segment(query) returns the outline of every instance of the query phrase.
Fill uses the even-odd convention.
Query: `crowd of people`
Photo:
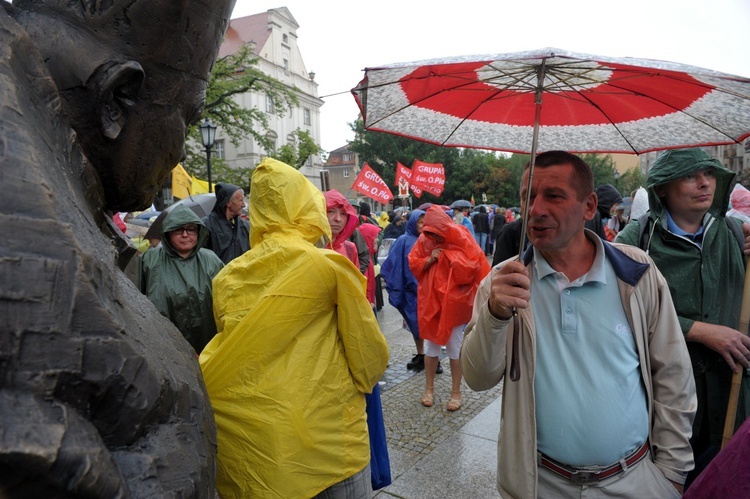
[[[272,159],[260,163],[253,176],[249,223],[240,217],[245,193],[234,185],[218,184],[215,210],[202,221],[187,208],[175,209],[164,219],[160,245],[141,256],[141,289],[180,330],[196,351],[215,413],[219,443],[217,488],[222,497],[242,497],[266,492],[288,497],[362,497],[392,482],[379,387],[389,354],[377,321],[376,283],[381,277],[390,303],[400,314],[417,350],[406,368],[424,372],[425,388],[419,403],[427,409],[436,405],[435,376],[442,372],[441,354],[448,358],[452,386],[443,408],[460,411],[462,382],[475,390],[487,390],[505,379],[498,457],[498,489],[511,497],[567,497],[593,486],[603,495],[678,497],[718,453],[733,374],[750,368],[750,339],[737,329],[746,255],[750,252],[750,226],[725,216],[733,174],[698,148],[663,153],[648,174],[648,212],[626,219],[621,195],[610,183],[594,188],[591,170],[578,156],[557,150],[538,155],[529,204],[525,206],[528,165],[519,195],[528,217],[525,248],[519,248],[523,223],[516,211],[502,207],[474,209],[437,206],[373,215],[367,201],[354,205],[335,189],[322,193],[296,171]],[[750,416],[750,384],[745,375],[736,410],[736,429]],[[386,257],[378,261],[378,249],[384,239],[392,239]],[[273,436],[283,426],[284,439]],[[345,419],[331,416],[343,410]]]

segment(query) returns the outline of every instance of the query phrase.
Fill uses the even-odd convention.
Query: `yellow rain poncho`
[[[215,415],[218,433],[217,488],[222,498],[308,498],[364,469],[370,458],[364,395],[377,383],[387,367],[388,348],[365,294],[364,278],[348,259],[337,253],[313,246],[322,236],[331,237],[323,194],[296,170],[278,161],[266,159],[256,168],[251,181],[250,225],[251,250],[228,264],[213,281],[214,307],[218,333],[200,355],[200,363]]]

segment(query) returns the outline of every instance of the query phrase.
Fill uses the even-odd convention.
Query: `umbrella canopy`
[[[639,153],[663,149],[739,142],[750,135],[750,79],[677,63],[641,59],[604,57],[547,48],[535,51],[483,56],[472,56],[396,64],[365,69],[365,77],[352,91],[361,110],[366,129],[387,132],[443,146],[467,147],[534,154],[536,144],[539,151]]]
[[[473,56],[405,63],[365,69],[365,78],[352,90],[367,130],[391,133],[439,145],[531,153],[531,162],[527,182],[531,185],[537,151],[640,153],[671,148],[738,143],[750,135],[750,79],[686,65],[660,61],[596,56],[548,48],[534,51],[484,56]],[[518,355],[518,327],[514,327],[510,381],[519,380]],[[519,255],[525,244],[527,213],[523,217]],[[532,190],[528,187],[526,202],[528,206]]]
[[[169,212],[179,205],[184,205],[194,211],[196,215],[200,218],[207,216],[212,210],[216,202],[216,197],[215,193],[205,193],[203,194],[191,195],[171,205],[161,212],[151,225],[146,233],[145,238],[148,239],[161,237],[162,222]]]
[[[451,203],[450,208],[469,208],[473,207],[473,205],[470,201],[461,199],[455,201]]]

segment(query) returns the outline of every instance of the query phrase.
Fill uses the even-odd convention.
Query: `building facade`
[[[276,148],[286,144],[295,144],[294,132],[298,129],[308,132],[316,144],[320,144],[320,109],[324,103],[318,96],[318,85],[315,81],[315,73],[307,71],[298,44],[297,30],[299,26],[287,7],[280,7],[266,12],[231,20],[218,57],[223,57],[234,53],[242,46],[248,43],[259,60],[258,69],[291,88],[295,88],[299,104],[283,116],[275,116],[271,98],[258,92],[248,92],[235,97],[238,104],[245,108],[256,108],[267,112],[270,131],[268,135]],[[254,167],[272,151],[263,150],[250,136],[235,147],[219,128],[216,134],[216,143],[211,153],[225,160],[230,167]],[[317,155],[310,158],[300,171],[316,185],[320,186],[321,157]]]

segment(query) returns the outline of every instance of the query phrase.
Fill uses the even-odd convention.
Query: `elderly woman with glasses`
[[[202,221],[191,209],[181,205],[174,208],[165,218],[162,226],[161,245],[144,253],[141,263],[140,282],[141,290],[154,304],[160,312],[174,323],[194,349],[198,355],[217,332],[213,312],[212,280],[224,265],[217,255],[210,250],[200,247],[208,236],[208,231]]]

